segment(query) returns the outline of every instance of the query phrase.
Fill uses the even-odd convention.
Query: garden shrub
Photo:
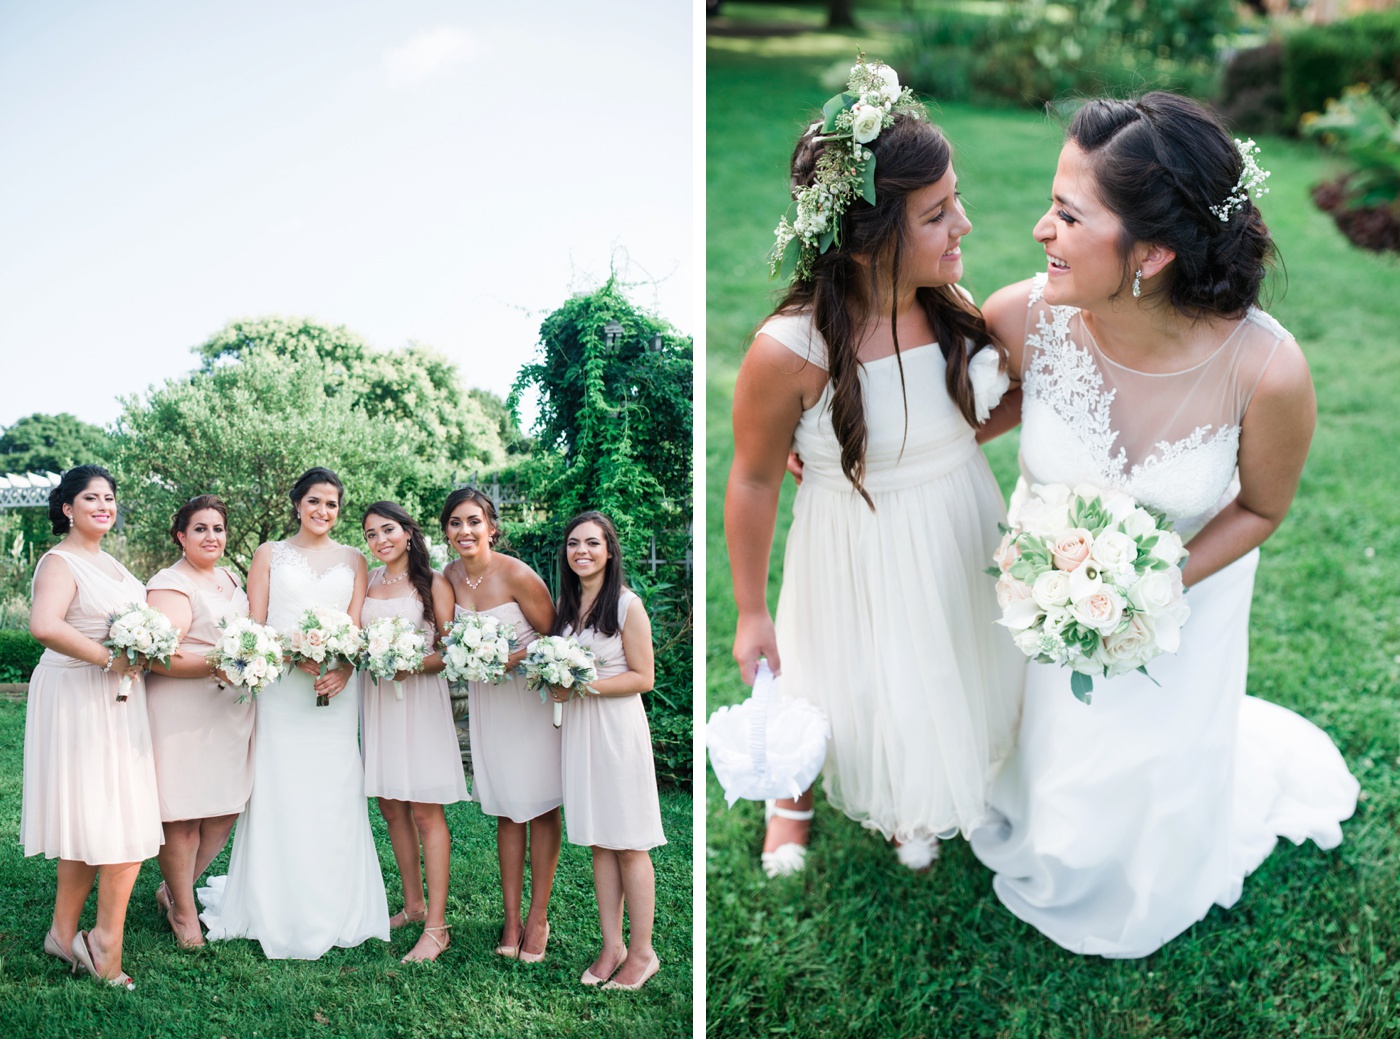
[[[1286,134],[1292,132],[1293,124],[1286,118],[1283,84],[1284,49],[1280,42],[1272,42],[1263,46],[1242,51],[1234,56],[1224,70],[1220,98],[1216,106],[1217,111],[1231,129],[1241,133],[1258,134]]]
[[[1284,96],[1286,126],[1293,127],[1306,112],[1322,110],[1328,99],[1339,98],[1346,87],[1355,83],[1400,84],[1400,7],[1388,11],[1374,12],[1325,25],[1303,27],[1289,34],[1284,41],[1282,88]]]
[[[14,629],[0,629],[0,683],[20,683],[27,682],[45,648],[27,631]]]

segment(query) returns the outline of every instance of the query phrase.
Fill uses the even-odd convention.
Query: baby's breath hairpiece
[[[901,88],[895,71],[882,63],[866,63],[862,55],[852,69],[846,91],[831,98],[823,107],[824,119],[807,130],[816,140],[837,142],[824,150],[817,162],[813,183],[798,191],[794,185],[794,202],[775,230],[776,243],[769,257],[772,276],[810,278],[814,261],[834,243],[840,244],[841,218],[857,195],[874,206],[876,199],[874,180],[876,157],[867,146],[901,114],[922,113],[922,108],[908,88]]]
[[[1260,150],[1253,139],[1241,142],[1237,137],[1234,142],[1242,161],[1242,170],[1232,192],[1219,205],[1209,206],[1210,211],[1223,223],[1227,222],[1235,209],[1240,208],[1247,202],[1251,193],[1257,199],[1270,192],[1265,183],[1272,172],[1260,168],[1255,159]]]

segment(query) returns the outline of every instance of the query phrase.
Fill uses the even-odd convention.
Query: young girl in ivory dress
[[[449,886],[450,842],[443,805],[468,799],[441,651],[434,650],[425,659],[420,672],[395,676],[402,686],[396,693],[393,681],[376,682],[366,673],[361,676],[362,741],[366,796],[376,797],[387,826],[403,886],[404,907],[389,920],[391,928],[422,920],[425,925],[421,937],[402,962],[434,961],[449,943],[445,912]],[[370,572],[361,614],[363,626],[383,617],[401,616],[419,628],[431,650],[452,615],[454,603],[450,582],[432,569],[427,543],[417,523],[400,505],[382,500],[367,507],[362,522],[367,547],[385,565]],[[427,874],[427,901],[423,891],[423,872]]]
[[[569,842],[592,847],[595,892],[604,945],[580,979],[583,984],[635,991],[661,968],[651,942],[655,902],[655,881],[649,850],[664,843],[650,732],[641,694],[654,688],[654,655],[649,619],[639,598],[623,584],[621,552],[614,524],[602,513],[590,510],[569,521],[560,553],[560,589],[555,634],[573,635],[594,653],[598,679],[571,701],[574,691],[552,687],[553,700],[562,704],[562,756],[565,816]],[[623,944],[624,906],[630,919],[630,942]]]
[[[752,683],[760,656],[782,677],[783,693],[815,701],[826,712],[832,731],[824,772],[827,797],[838,809],[897,843],[902,862],[926,868],[936,854],[938,837],[968,830],[984,820],[986,785],[1011,749],[1020,707],[1023,661],[999,628],[993,583],[982,573],[1001,536],[1002,497],[977,443],[978,430],[1005,384],[1000,357],[976,308],[955,285],[962,275],[960,243],[972,228],[959,200],[949,144],[887,66],[857,65],[847,94],[861,98],[857,107],[809,127],[796,144],[790,169],[798,222],[780,224],[776,251],[796,267],[793,285],[748,349],[736,383],[733,408],[735,452],[726,492],[725,521],[738,618],[733,652],[745,682]],[[770,877],[802,868],[813,794],[771,805],[762,863]],[[765,596],[784,461],[794,448],[805,465],[788,539],[776,625]],[[859,187],[872,155],[875,161],[872,193]]]
[[[560,737],[552,722],[552,710],[517,672],[498,685],[469,682],[469,721],[474,777],[473,795],[485,814],[497,816],[498,855],[505,919],[496,954],[535,963],[544,959],[549,931],[547,910],[562,843]],[[445,537],[460,557],[443,568],[454,594],[456,616],[476,610],[515,626],[517,645],[509,660],[509,668],[518,667],[537,632],[552,631],[555,610],[545,582],[524,562],[495,549],[501,536],[494,502],[479,489],[460,488],[448,496],[440,520]],[[521,918],[527,848],[531,869],[531,896],[528,914]]]

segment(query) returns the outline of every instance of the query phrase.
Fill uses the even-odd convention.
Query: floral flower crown
[[[1228,222],[1234,211],[1244,206],[1252,192],[1255,200],[1270,192],[1265,182],[1271,175],[1271,171],[1261,169],[1254,157],[1261,151],[1252,139],[1243,142],[1235,137],[1234,142],[1242,161],[1242,170],[1232,192],[1218,205],[1209,206],[1210,211],[1223,223]]]
[[[823,107],[823,121],[812,124],[806,133],[818,141],[839,142],[825,149],[816,165],[813,183],[799,191],[794,184],[794,201],[775,229],[776,242],[768,260],[773,277],[794,274],[799,280],[811,278],[814,261],[833,244],[841,244],[841,218],[858,195],[872,205],[877,201],[874,183],[876,157],[867,145],[892,125],[897,115],[917,113],[921,118],[924,110],[908,88],[901,88],[895,71],[882,63],[866,63],[862,55],[852,69],[846,91],[829,99]]]

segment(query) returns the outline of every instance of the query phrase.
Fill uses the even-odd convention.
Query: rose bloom
[[[1121,623],[1124,604],[1122,598],[1111,589],[1106,588],[1082,599],[1075,600],[1070,607],[1070,611],[1080,623],[1104,635],[1113,631]]]
[[[881,82],[883,95],[890,102],[894,102],[899,96],[901,88],[895,70],[885,64],[873,63],[867,66],[868,71],[879,78]]]
[[[1141,615],[1134,615],[1124,630],[1105,637],[1103,644],[1103,657],[1111,675],[1125,673],[1134,669],[1155,655],[1156,641],[1151,627]]]
[[[1003,574],[1007,572],[1020,556],[1019,546],[1015,543],[1013,534],[1008,531],[1003,537],[993,556],[994,563],[998,566]]]
[[[1089,558],[1093,541],[1092,535],[1088,530],[1081,528],[1073,528],[1058,535],[1050,547],[1055,566],[1062,571],[1075,571]]]
[[[996,593],[999,608],[1005,611],[1010,602],[1027,599],[1031,596],[1031,588],[1023,582],[1009,575],[1004,575],[996,582]]]
[[[874,140],[881,131],[884,114],[883,110],[873,106],[858,104],[852,108],[852,136],[857,143],[864,144]]]
[[[1155,557],[1170,565],[1175,565],[1181,558],[1183,551],[1183,544],[1179,535],[1172,531],[1162,531],[1158,540],[1151,550],[1151,554]]]
[[[1047,611],[1053,607],[1063,607],[1069,600],[1069,592],[1070,578],[1063,570],[1048,570],[1037,577],[1032,588],[1032,595],[1038,606]]]
[[[1122,520],[1124,532],[1134,538],[1146,537],[1154,532],[1157,528],[1156,521],[1148,511],[1140,507],[1135,509]]]

